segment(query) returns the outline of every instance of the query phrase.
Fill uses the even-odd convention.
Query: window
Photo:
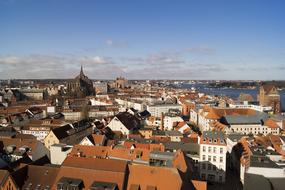
[[[208,161],[211,161],[211,156],[208,156]]]
[[[206,160],[206,156],[204,155],[203,154],[202,160],[205,161]]]
[[[216,149],[218,148],[214,147],[213,149],[213,153],[216,153]]]
[[[223,154],[223,148],[220,148],[220,154]]]
[[[213,162],[216,162],[216,156],[213,156]]]
[[[208,152],[211,153],[211,147],[208,147]]]
[[[57,186],[57,190],[63,190],[63,184],[62,183],[58,183]]]
[[[219,176],[219,182],[222,182],[223,177],[221,176]]]
[[[223,162],[223,157],[220,157],[220,162]]]
[[[201,176],[201,177],[204,181],[206,178],[206,174],[202,173]]]
[[[211,174],[208,174],[208,180],[211,181],[215,181],[215,175]]]
[[[207,147],[203,146],[203,152],[206,152],[206,148]]]
[[[202,169],[206,169],[206,164],[204,163],[202,163]]]
[[[208,164],[208,170],[209,170],[213,169],[211,168],[211,164]]]

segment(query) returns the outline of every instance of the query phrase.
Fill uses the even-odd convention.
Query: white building
[[[123,134],[126,135],[128,135],[133,131],[139,128],[140,124],[138,119],[133,115],[127,112],[121,112],[114,116],[114,117],[107,126],[113,131],[119,131]]]
[[[95,89],[96,94],[107,94],[108,90],[108,84],[105,82],[93,82],[93,86]]]
[[[192,131],[190,127],[187,123],[183,121],[183,122],[178,123],[178,124],[175,129],[176,130],[183,134],[188,133]]]
[[[163,120],[164,126],[164,130],[173,130],[173,123],[176,122],[181,122],[184,120],[179,116],[174,116],[176,115],[170,116],[172,115],[166,115]]]
[[[61,165],[67,156],[71,151],[73,146],[64,144],[54,144],[50,146],[50,152],[51,164]]]
[[[200,174],[201,178],[206,180],[216,182],[223,183],[225,182],[226,170],[226,155],[227,149],[225,136],[223,132],[204,131],[201,137],[200,142]]]
[[[104,106],[113,105],[112,101],[105,99],[104,99],[96,98],[98,99],[92,98],[90,100],[92,106],[102,106],[103,105]]]
[[[182,105],[176,104],[157,104],[155,105],[148,105],[147,108],[147,112],[148,110],[151,114],[151,116],[158,117],[160,117],[162,113],[166,113],[170,112],[168,111],[172,109],[179,110],[181,113],[182,109]]]
[[[208,107],[204,107],[204,108],[199,110],[198,113],[198,125],[200,129],[202,132],[205,131],[209,131],[211,128],[210,124],[215,121],[219,121],[217,120],[221,117],[218,115],[217,115],[213,109]]]
[[[273,119],[264,117],[262,116],[255,115],[253,116],[228,116],[224,117],[224,119],[223,123],[224,123],[228,124],[227,133],[238,133],[246,135],[251,134],[255,135],[260,134],[266,135],[269,134],[279,135],[280,134],[281,128]]]
[[[242,157],[242,161],[240,165],[240,174],[241,182],[244,183],[246,173],[251,174],[263,175],[264,177],[269,178],[284,178],[285,176],[285,170],[284,166],[278,165],[281,162],[283,165],[284,161],[281,155],[273,151],[269,151],[258,147],[251,147],[250,150],[250,154],[247,159],[246,159]]]
[[[145,110],[146,107],[144,103],[142,102],[144,101],[134,100],[126,99],[116,98],[115,100],[118,104],[122,106],[122,109],[127,110],[125,109],[133,108],[139,111],[141,111]]]
[[[272,111],[272,107],[268,106],[263,106],[259,105],[249,104],[248,103],[246,100],[245,102],[242,103],[244,104],[233,104],[233,103],[228,105],[230,106],[228,107],[233,108],[237,108],[248,109],[252,109],[256,111],[264,112],[268,112]]]
[[[198,125],[198,109],[191,109],[190,112],[190,121],[197,125]]]
[[[51,130],[54,128],[62,126],[66,124],[66,122],[62,120],[44,119],[46,120],[31,120],[30,123],[27,124],[22,127],[21,132],[23,134],[27,134],[35,136],[39,141],[44,142],[44,140]]]

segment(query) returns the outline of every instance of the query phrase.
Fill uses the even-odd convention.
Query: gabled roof
[[[217,114],[214,110],[215,109],[210,109],[208,113],[205,118],[210,119],[214,119],[215,120],[220,118],[220,115]]]
[[[118,185],[118,190],[123,190],[124,188],[125,179],[127,168],[127,162],[119,160],[105,159],[101,159],[81,157],[72,157],[68,156],[65,160],[60,168],[54,184],[51,189],[56,189],[58,183],[62,177],[82,180],[83,186],[84,184],[84,189],[91,189],[93,182],[101,182],[114,183]]]
[[[226,145],[226,142],[225,133],[220,131],[204,131],[201,138],[200,143],[204,143],[208,144],[206,143],[221,145]]]
[[[118,147],[114,147],[113,149],[109,151],[108,155],[109,157],[114,159],[125,160],[135,162],[143,163],[145,164],[149,162],[149,160],[150,150],[146,149],[138,148],[133,148]]]
[[[8,139],[4,138],[0,138],[0,142],[2,142],[4,147],[6,147],[10,145],[15,145],[16,149],[18,149],[22,147],[26,147],[30,148],[31,151],[37,150],[36,149],[37,146],[40,142],[35,139],[30,139],[14,138],[10,138]]]
[[[100,145],[104,145],[104,143],[105,135],[91,134],[93,135],[89,135],[85,138],[88,138],[93,145],[99,144]]]
[[[190,184],[185,184],[183,185],[184,180],[181,177],[177,169],[175,168],[156,167],[141,165],[129,165],[129,170],[130,170],[128,182],[128,190],[132,187],[132,188],[136,187],[140,187],[141,190],[149,190],[151,186],[153,190],[154,187],[158,190],[179,190],[183,190],[190,189]]]
[[[152,141],[148,142],[140,142],[142,143],[138,142],[129,140],[126,140],[124,143],[124,147],[129,148],[133,147],[136,148],[142,149],[153,150],[159,150],[163,151],[164,150],[164,146],[160,143],[158,144],[157,142],[156,144],[151,142]]]
[[[81,168],[102,171],[122,172],[124,173],[126,169],[127,163],[127,162],[119,160],[107,159],[99,159],[83,157],[74,157],[68,156],[64,161],[62,164],[63,167],[68,167]]]
[[[118,185],[118,189],[120,190],[124,189],[124,187],[127,169],[127,162],[119,160],[105,159],[101,159],[81,157],[74,157],[68,156],[65,160],[60,168],[53,186],[51,189],[57,189],[57,183],[63,178],[68,178],[81,180],[83,185],[84,185],[84,189],[91,189],[92,185],[96,182],[100,182],[113,183]]]
[[[52,129],[52,131],[54,134],[58,139],[62,139],[67,137],[72,134],[77,133],[77,132],[85,129],[91,127],[90,123],[83,121],[84,122],[83,124],[80,120],[80,122],[72,123],[74,124],[69,124]]]
[[[211,127],[214,127],[212,128],[216,131],[226,131],[224,130],[228,127],[227,126],[223,124],[218,121],[214,121],[209,123]]]
[[[67,131],[72,130],[70,129],[74,129],[69,125],[71,124],[69,124],[56,128],[52,129],[52,131],[57,138],[60,139],[67,138],[65,137],[69,136]]]
[[[151,116],[150,112],[149,112],[146,110],[145,110],[139,113],[140,118],[141,117],[146,118],[150,116]]]
[[[118,118],[127,129],[130,130],[134,128],[138,127],[139,123],[139,120],[133,115],[127,112],[121,112],[119,113],[114,117]]]
[[[59,170],[59,168],[53,167],[42,166],[28,165],[28,170],[27,175],[28,177],[23,186],[21,189],[25,189],[28,188],[32,189],[36,189],[37,187],[41,189],[47,188],[51,188],[54,183],[56,177]]]
[[[78,145],[74,145],[71,152],[69,154],[70,156],[77,157],[78,155],[84,157],[93,158],[95,157],[106,158],[110,147],[104,146],[94,146]]]
[[[266,84],[264,85],[263,85],[260,87],[264,90],[265,94],[269,94],[275,87],[274,85]]]

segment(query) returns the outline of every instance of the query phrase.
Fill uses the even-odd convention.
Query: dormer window
[[[212,139],[209,139],[209,143],[212,143]]]
[[[214,143],[217,143],[217,139],[214,139]]]

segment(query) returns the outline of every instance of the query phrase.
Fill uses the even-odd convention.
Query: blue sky
[[[285,65],[285,1],[281,0],[130,0],[17,0],[0,0],[0,78],[72,78],[79,72],[80,64],[84,66],[86,74],[91,78],[98,79],[112,79],[119,75],[132,79],[228,79],[233,80],[240,79],[277,80],[284,79]]]

